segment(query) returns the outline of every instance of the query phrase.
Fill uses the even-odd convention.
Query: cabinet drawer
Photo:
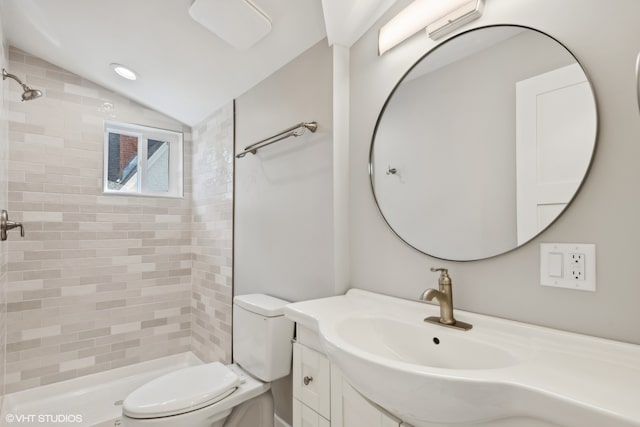
[[[294,398],[293,403],[293,427],[330,427],[330,422],[307,406],[303,404],[298,400]]]
[[[293,393],[295,398],[325,418],[330,420],[330,364],[326,356],[305,346],[296,343],[294,345],[293,368]]]

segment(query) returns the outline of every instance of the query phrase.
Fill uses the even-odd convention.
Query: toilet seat
[[[241,383],[241,378],[234,372],[226,366],[218,362],[186,368],[167,374],[149,382],[132,392],[123,402],[123,413],[130,418],[146,419],[172,416],[182,414],[206,407],[224,399],[233,393]]]

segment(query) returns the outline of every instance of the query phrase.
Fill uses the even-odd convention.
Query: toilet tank
[[[268,382],[288,375],[291,369],[292,349],[292,341],[294,330],[294,323],[284,317],[284,306],[290,302],[262,294],[239,295],[234,298],[233,325],[233,351],[234,361],[253,376],[263,381]]]

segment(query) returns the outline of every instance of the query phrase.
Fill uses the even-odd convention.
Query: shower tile
[[[9,49],[9,53],[8,56],[10,61],[17,63],[24,63],[25,61],[25,55],[16,51],[13,49]]]
[[[24,340],[14,343],[7,343],[6,348],[7,353],[20,352],[20,351],[27,350],[40,347],[41,341],[40,339],[33,339],[29,340]]]
[[[42,302],[37,300],[29,301],[10,303],[7,304],[7,312],[12,312],[30,310],[34,310],[42,307]]]
[[[103,310],[110,309],[118,307],[122,307],[126,305],[126,300],[112,300],[100,302],[96,303],[96,310]]]
[[[35,300],[40,299],[53,298],[61,296],[61,289],[40,289],[38,290],[25,290],[22,296],[24,300]]]
[[[40,386],[41,382],[40,383],[41,378],[40,377],[34,378],[26,380],[22,380],[14,382],[7,382],[5,389],[5,393],[8,394],[35,387]],[[7,381],[11,381],[13,377],[7,376]]]
[[[29,260],[34,260],[55,259],[62,259],[62,251],[30,251],[25,253],[24,254],[24,259],[28,261]]]
[[[85,358],[77,359],[71,361],[60,363],[60,371],[63,372],[83,368],[94,365],[96,362],[96,357],[93,356]]]
[[[192,239],[193,256],[192,279],[193,286],[191,307],[192,327],[191,346],[194,352],[203,360],[208,362],[220,360],[231,362],[231,296],[232,276],[231,272],[232,260],[232,221],[224,221],[223,212],[232,212],[232,190],[233,172],[233,156],[221,156],[217,153],[233,153],[233,104],[231,103],[216,112],[202,123],[193,128],[193,147],[192,184],[194,188],[192,196]],[[216,280],[213,271],[220,273],[222,277],[218,279],[228,291],[221,297],[214,288]],[[223,256],[212,257],[220,249],[227,249]],[[219,305],[216,301],[222,297],[228,304]],[[226,324],[225,328],[213,327],[219,324]],[[225,184],[221,186],[215,185],[219,181]],[[226,319],[221,323],[220,318]]]
[[[74,370],[68,370],[70,371],[63,372],[56,374],[40,377],[40,385],[45,385],[62,381],[68,380],[74,378],[78,376],[77,372]],[[10,387],[11,385],[7,386]]]
[[[191,350],[207,361],[231,362],[231,230],[233,157],[215,154],[233,152],[233,105],[228,104],[205,121],[195,132],[174,120],[24,52],[10,48],[10,68],[27,76],[30,84],[47,91],[39,103],[11,103],[12,113],[5,124],[9,148],[0,148],[0,159],[10,164],[11,176],[7,184],[11,218],[26,222],[26,239],[13,241],[10,249],[11,263],[0,264],[0,283],[8,281],[6,313],[0,312],[0,325],[8,329],[6,391],[22,390],[120,366]],[[184,199],[172,199],[106,195],[102,194],[103,126],[104,119],[143,124],[185,132]],[[116,117],[108,116],[98,110],[104,100],[114,104]],[[0,259],[9,255],[0,249]],[[194,185],[199,194],[191,193]]]
[[[111,334],[118,334],[135,331],[141,329],[141,322],[131,322],[123,324],[119,324],[111,326]]]
[[[62,276],[62,272],[60,270],[56,270],[50,269],[51,270],[27,271],[23,272],[23,280],[43,279],[52,278],[59,278]],[[41,233],[44,235],[47,235],[51,233]]]
[[[61,332],[61,325],[54,325],[54,326],[32,329],[26,329],[21,332],[21,340],[29,340],[37,338],[41,338],[49,336],[59,335]]]
[[[110,334],[110,328],[101,328],[99,329],[94,329],[89,331],[81,332],[79,334],[79,339],[82,340],[86,339],[93,338]]]
[[[55,222],[43,223],[43,231],[79,231],[79,223],[67,223],[61,222],[59,223]],[[44,211],[49,210],[45,204]]]
[[[100,98],[99,90],[95,88],[90,88],[75,84],[67,83],[63,83],[64,92],[72,94],[79,95],[85,97]],[[98,105],[102,105],[101,101]]]
[[[20,371],[20,380],[28,380],[28,379],[41,377],[47,375],[56,374],[60,372],[60,366],[57,364],[51,365],[34,369],[28,369]]]
[[[82,78],[78,76],[71,73],[65,71],[57,67],[52,64],[46,62],[32,56],[26,56],[26,63],[28,64],[35,65],[46,69],[46,77],[54,81],[64,82],[73,84],[78,85],[82,85]]]
[[[95,355],[100,355],[111,352],[111,345],[107,344],[105,345],[95,346],[85,349],[83,349],[78,351],[78,357],[81,357],[79,358]],[[97,361],[97,363],[102,363],[98,361]]]
[[[115,343],[111,346],[111,350],[114,351],[123,350],[134,347],[140,347],[140,339],[136,339],[132,340]]]
[[[75,351],[83,349],[90,348],[94,347],[95,342],[93,339],[85,340],[80,341],[76,340],[72,342],[60,345],[60,351],[64,353],[65,352]]]

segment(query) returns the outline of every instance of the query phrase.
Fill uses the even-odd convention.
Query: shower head
[[[41,97],[43,95],[42,91],[35,89],[30,88],[14,75],[6,72],[7,71],[3,68],[2,72],[3,80],[10,78],[18,82],[23,88],[22,101],[27,101]]]
[[[40,97],[43,95],[42,91],[36,89],[32,89],[25,85],[23,85],[24,93],[23,91],[22,97],[22,101],[27,101],[35,99]]]

